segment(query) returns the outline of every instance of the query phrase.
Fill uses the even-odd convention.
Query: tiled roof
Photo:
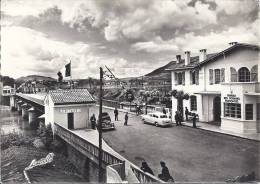
[[[49,93],[51,98],[56,105],[61,104],[83,104],[94,103],[95,101],[91,94],[89,93],[87,89],[68,89],[64,90],[50,90]]]
[[[200,66],[209,62],[213,61],[220,56],[221,56],[226,53],[232,51],[237,48],[240,47],[247,47],[259,50],[259,46],[255,45],[246,44],[240,43],[236,43],[238,44],[233,45],[222,51],[221,52],[208,54],[207,55],[205,60],[201,62],[199,62],[199,56],[191,57],[190,60],[190,64],[186,65],[184,65],[184,60],[183,58],[179,64],[177,64],[175,63],[167,68],[166,70],[176,70],[191,69]]]

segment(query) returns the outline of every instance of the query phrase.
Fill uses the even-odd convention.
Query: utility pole
[[[102,105],[103,91],[102,87],[103,83],[103,70],[101,66],[100,68],[100,87],[99,104],[99,120],[98,124],[99,140],[99,159],[98,157],[99,161],[99,182],[103,182],[102,179],[103,181],[102,165]]]

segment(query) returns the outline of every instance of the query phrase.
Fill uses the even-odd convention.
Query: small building
[[[171,71],[172,79],[172,90],[181,91],[190,95],[188,100],[180,101],[172,97],[172,107],[173,115],[177,109],[177,105],[184,114],[184,107],[187,107],[189,111],[199,115],[199,120],[203,122],[219,122],[222,129],[240,133],[253,133],[260,132],[260,95],[259,56],[260,50],[259,46],[255,45],[232,42],[226,49],[217,53],[207,54],[207,50],[205,49],[200,50],[200,55],[198,56],[191,57],[189,51],[186,51],[182,60],[181,55],[176,55],[176,63],[166,70]]]
[[[95,104],[95,100],[94,99],[87,89],[68,89],[64,90],[50,90],[46,96],[44,100],[45,112],[45,125],[51,124],[58,123],[66,128],[71,129],[90,128],[91,126],[89,120],[89,108]]]
[[[2,90],[2,96],[10,96],[15,94],[15,89],[10,86],[4,86]]]

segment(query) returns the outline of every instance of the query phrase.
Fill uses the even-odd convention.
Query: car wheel
[[[142,118],[143,123],[145,124],[145,120],[146,119]]]
[[[158,127],[159,126],[157,122],[155,122],[155,126]]]

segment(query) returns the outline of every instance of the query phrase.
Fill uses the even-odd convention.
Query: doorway
[[[69,113],[67,114],[68,118],[68,129],[74,129],[74,113]]]
[[[216,122],[220,122],[221,120],[221,100],[220,96],[216,96],[213,101],[213,109],[214,121]]]

